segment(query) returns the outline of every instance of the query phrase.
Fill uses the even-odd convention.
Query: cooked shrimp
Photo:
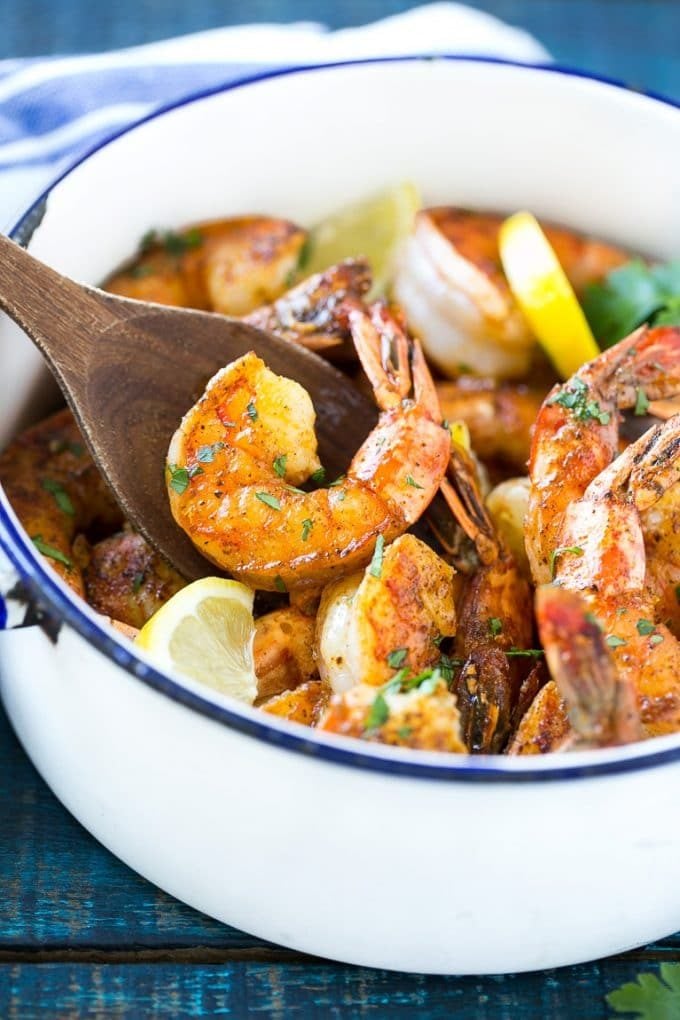
[[[378,423],[355,456],[345,476],[329,487],[305,493],[296,488],[319,469],[314,412],[308,393],[296,382],[274,375],[252,351],[216,373],[199,402],[187,413],[171,441],[168,457],[170,502],[174,518],[208,559],[250,585],[269,590],[320,587],[340,572],[350,573],[367,565],[378,542],[390,542],[421,516],[435,494],[447,466],[450,438],[443,427],[435,390],[419,345],[410,343],[383,305],[374,305],[370,315],[360,306],[348,313],[353,339],[382,411]],[[173,486],[177,465],[188,471],[188,485]]]
[[[645,586],[655,595],[658,619],[663,620],[676,637],[680,638],[680,487],[674,486],[667,491],[654,506],[641,513],[641,521],[644,537],[647,573]]]
[[[458,523],[475,545],[480,565],[467,580],[459,609],[459,618],[454,647],[456,658],[464,663],[455,685],[462,718],[462,730],[467,746],[473,751],[500,751],[510,732],[512,709],[517,700],[529,657],[511,653],[528,650],[533,636],[530,588],[509,549],[495,528],[481,497],[474,464],[469,454],[457,442],[452,442],[451,460],[447,478],[442,484],[442,493]]]
[[[680,480],[680,415],[652,428],[628,448],[588,486],[582,498],[571,505],[565,514],[560,540],[561,553],[555,560],[556,584],[582,593],[604,634],[622,683],[631,684],[637,693],[644,734],[648,736],[677,731],[680,727],[680,644],[659,616],[654,591],[647,586],[644,538],[640,514],[652,506]]]
[[[563,746],[578,748],[611,746],[633,742],[641,738],[641,727],[636,692],[630,676],[617,669],[603,633],[589,609],[588,603],[579,593],[560,587],[548,585],[538,589],[536,603],[538,625],[550,672],[566,705],[573,735],[565,739]]]
[[[267,712],[307,726],[315,726],[318,722],[328,703],[330,695],[330,687],[318,680],[310,680],[302,683],[292,690],[286,690],[261,703],[259,707]]]
[[[409,681],[402,683],[398,679],[380,688],[362,683],[352,687],[343,694],[334,696],[318,724],[318,729],[379,743],[420,749],[465,753],[467,748],[460,734],[460,719],[455,697],[435,670],[432,677],[421,681],[416,677],[417,686],[409,687]]]
[[[411,327],[421,339],[428,355],[445,374],[453,376],[469,372],[499,379],[520,377],[527,372],[534,341],[528,326],[513,298],[501,267],[498,246],[498,232],[504,217],[491,214],[469,212],[453,207],[439,207],[419,211],[414,230],[406,245],[394,282],[394,296],[405,312]],[[566,273],[577,290],[601,278],[629,257],[620,250],[557,227],[543,227]]]
[[[680,391],[680,327],[659,327],[639,330],[586,365],[567,382],[554,388],[542,406],[534,431],[530,461],[531,486],[526,526],[527,552],[535,583],[545,583],[551,579],[551,564],[555,551],[563,544],[560,539],[565,513],[570,504],[582,497],[587,487],[611,462],[616,455],[619,443],[619,410],[633,408],[641,392],[651,399],[667,397]]]
[[[317,351],[325,352],[330,348],[342,348],[340,352],[333,350],[333,355],[340,353],[349,357],[355,356],[348,320],[348,310],[365,296],[371,285],[371,271],[365,259],[349,259],[322,272],[309,277],[269,305],[265,305],[246,316],[245,322],[273,333],[287,340]]]
[[[573,735],[569,722],[566,706],[554,680],[549,680],[538,692],[521,718],[517,729],[506,752],[511,755],[544,754],[561,750],[567,746]]]
[[[88,529],[112,530],[122,525],[122,515],[108,487],[101,477],[86,448],[70,411],[64,409],[29,429],[12,442],[0,456],[0,478],[12,506],[25,530],[54,569],[73,590],[84,597],[85,589],[78,556],[74,554],[74,542],[79,534]]]
[[[315,617],[304,614],[294,607],[284,607],[265,614],[255,621],[255,635],[253,647],[254,667],[257,678],[258,700],[262,701],[293,689],[316,678],[318,673],[313,651],[315,627]]]
[[[153,231],[142,241],[142,252],[132,264],[107,280],[103,286],[110,292],[145,301],[210,310],[229,315],[242,316],[282,295],[296,271],[306,238],[306,232],[287,220],[261,216],[246,216],[201,223],[180,231],[161,234]]]
[[[456,627],[454,588],[454,570],[428,546],[412,535],[406,534],[396,539],[384,552],[380,569],[369,568],[363,573],[333,582],[324,589],[317,619],[317,658],[321,677],[329,683],[335,693],[340,693],[359,683],[380,687],[400,669],[405,668],[416,675],[440,661],[439,645],[442,639],[454,635]]]
[[[522,384],[496,383],[491,379],[479,379],[469,376],[463,376],[456,381],[436,383],[443,416],[450,421],[463,420],[468,427],[472,448],[483,461],[496,460],[525,473],[528,462],[532,429],[545,395],[545,390],[541,391]]]
[[[130,530],[126,530],[96,543],[89,550],[83,572],[87,602],[97,611],[133,628],[139,628],[173,595],[187,583],[168,562],[149,546],[142,536]]]

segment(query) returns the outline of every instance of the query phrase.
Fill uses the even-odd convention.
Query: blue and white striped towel
[[[330,32],[320,24],[256,25],[219,29],[111,53],[61,58],[0,61],[0,228],[7,229],[25,206],[63,169],[96,143],[161,106],[197,91],[227,83],[264,68],[328,62],[359,57],[401,55],[412,53],[462,53],[503,57],[535,63],[549,60],[548,52],[527,33],[509,26],[489,15],[456,3],[433,3],[364,27]]]

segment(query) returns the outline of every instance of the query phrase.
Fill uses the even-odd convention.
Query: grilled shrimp
[[[563,543],[560,538],[567,508],[582,497],[587,487],[611,462],[617,454],[619,443],[619,410],[634,408],[641,394],[652,400],[667,397],[680,391],[680,327],[658,327],[639,330],[583,367],[566,383],[555,387],[542,406],[534,430],[529,469],[531,485],[526,526],[526,547],[534,581],[538,584],[550,581],[555,553]]]
[[[464,664],[455,684],[462,721],[462,732],[467,745],[473,751],[500,751],[509,735],[513,707],[517,702],[529,657],[512,653],[527,651],[532,639],[532,619],[530,589],[511,552],[492,522],[481,496],[474,463],[465,449],[453,441],[447,480],[442,483],[442,494],[459,525],[475,545],[479,564],[467,579],[459,605],[458,624],[454,647],[455,658]]]
[[[253,647],[254,667],[257,678],[258,698],[260,702],[296,688],[317,678],[318,671],[313,652],[315,625],[315,618],[291,606],[271,611],[255,620],[255,635]]]
[[[498,232],[504,217],[485,213],[473,213],[450,206],[421,210],[417,215],[414,230],[406,245],[394,280],[393,295],[405,312],[411,327],[421,339],[428,355],[446,375],[454,376],[468,372],[500,379],[521,377],[527,372],[534,341],[528,326],[513,298],[501,268],[498,246]],[[629,257],[620,250],[557,227],[543,227],[567,275],[578,292],[588,283],[598,280]]]
[[[122,525],[122,515],[108,487],[101,477],[86,448],[70,411],[64,409],[29,429],[13,441],[0,456],[0,479],[15,512],[28,534],[53,568],[76,593],[84,597],[85,588],[78,554],[74,550],[74,542],[79,534],[88,529],[112,530]]]
[[[307,726],[316,726],[327,706],[330,695],[330,688],[318,679],[303,682],[293,689],[284,691],[261,703],[259,707],[267,712]]]
[[[419,345],[411,343],[384,306],[377,304],[368,312],[358,305],[349,312],[349,323],[355,345],[381,410],[379,421],[353,459],[345,477],[328,487],[305,493],[297,488],[320,468],[314,427],[315,415],[309,395],[297,382],[274,375],[254,353],[248,353],[214,375],[200,401],[185,416],[170,443],[168,484],[172,515],[209,560],[252,586],[268,590],[320,587],[332,578],[361,569],[371,560],[377,541],[390,542],[422,515],[438,489],[449,457],[450,434],[442,426],[436,393]],[[188,485],[172,485],[177,467],[186,469]]]
[[[429,547],[412,535],[406,534],[396,539],[384,552],[379,570],[370,567],[364,572],[333,582],[324,589],[317,619],[316,655],[322,679],[329,683],[335,693],[342,693],[359,683],[377,686],[384,684],[400,669],[405,668],[416,675],[440,661],[439,645],[442,639],[453,635],[456,628],[454,570]]]
[[[460,719],[455,696],[449,691],[446,682],[435,672],[433,676],[419,682],[411,688],[408,681],[401,683],[398,678],[380,688],[364,683],[359,684],[344,693],[333,697],[318,724],[318,729],[386,744],[420,749],[465,753],[467,749],[460,732]]]
[[[541,391],[522,384],[496,383],[492,380],[463,376],[455,381],[437,382],[437,391],[443,416],[450,421],[463,421],[469,430],[471,445],[475,452],[483,461],[492,460],[525,472],[530,450],[531,432],[545,395],[545,389]]]
[[[103,287],[111,292],[144,301],[209,310],[240,317],[281,295],[296,271],[306,238],[306,232],[289,221],[262,216],[246,216],[201,223],[178,232],[158,233],[153,231],[142,241],[142,252],[132,264],[107,280]]]
[[[680,480],[680,415],[654,427],[622,453],[587,488],[583,496],[566,510],[560,540],[560,553],[555,562],[555,580],[561,587],[580,592],[604,636],[622,685],[632,685],[636,693],[644,736],[651,736],[680,730],[680,645],[659,615],[655,591],[648,586],[641,516]],[[548,625],[542,624],[542,635],[548,648],[552,634]]]

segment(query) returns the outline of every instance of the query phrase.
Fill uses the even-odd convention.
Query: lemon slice
[[[563,379],[569,378],[585,363],[596,357],[600,352],[575,294],[552,248],[535,217],[530,212],[518,212],[507,219],[500,228],[499,245],[502,264],[512,292],[537,339],[543,347]]]
[[[349,206],[321,222],[309,232],[309,256],[303,267],[306,275],[324,270],[345,258],[363,256],[368,259],[373,273],[373,285],[369,297],[382,293],[389,283],[393,270],[396,252],[412,229],[415,215],[421,204],[420,192],[412,182],[403,182],[365,200]]]
[[[181,673],[221,693],[252,704],[257,694],[257,682],[254,669],[252,649],[254,634],[253,605],[254,592],[239,582],[221,578],[207,577],[199,580],[180,590],[148,620],[136,638],[136,644],[147,651],[160,667]]]

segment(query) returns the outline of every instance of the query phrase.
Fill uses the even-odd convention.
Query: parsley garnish
[[[75,511],[73,504],[69,495],[61,483],[45,477],[41,483],[42,488],[53,495],[57,505],[63,512],[69,516],[75,516]]]
[[[376,729],[383,725],[387,720],[389,716],[389,707],[382,692],[379,692],[371,705],[367,714],[364,726],[365,730],[371,730]]]
[[[187,468],[169,464],[168,463],[167,468],[170,474],[170,487],[180,495],[184,493],[188,487],[189,483],[189,473]]]
[[[152,275],[155,271],[152,265],[139,264],[132,267],[129,271],[129,275],[134,279],[141,279]]]
[[[377,539],[372,559],[369,568],[369,574],[374,577],[379,578],[381,577],[384,548],[384,537],[381,533]]]
[[[346,477],[345,473],[340,475],[334,481],[330,483],[329,487],[336,487],[342,484]]]
[[[521,649],[514,647],[510,649],[505,651],[506,656],[511,657],[528,657],[537,658],[544,655],[544,649]]]
[[[609,1006],[617,1012],[635,1014],[635,1020],[668,1020],[672,1017],[680,1016],[680,963],[660,963],[660,978],[650,973],[639,974],[635,982],[626,983],[607,995],[606,1000]]]
[[[141,587],[144,580],[144,572],[137,572],[134,576],[132,582],[132,590],[134,594],[138,593]]]
[[[453,672],[455,667],[464,665],[464,659],[452,657],[442,653],[439,661],[437,667],[440,671],[443,678],[448,684],[453,678]]]
[[[556,562],[558,557],[564,554],[583,555],[584,549],[578,546],[573,546],[569,547],[558,547],[553,550],[550,555],[550,568],[552,580],[556,575]]]
[[[394,669],[398,669],[404,665],[408,652],[408,648],[399,648],[391,651],[387,656],[386,661],[389,666]]]
[[[284,477],[285,475],[287,459],[287,454],[284,454],[274,459],[273,463],[273,467],[276,474],[280,477]]]
[[[608,424],[612,418],[610,412],[602,409],[597,400],[587,398],[588,387],[577,375],[563,386],[559,390],[555,395],[549,398],[548,404],[558,404],[572,411],[575,417],[580,421],[595,420],[602,425]]]
[[[171,255],[180,255],[203,244],[203,237],[198,229],[193,228],[180,234],[173,231],[160,232],[152,229],[143,236],[140,243],[140,250],[144,253],[161,246]]]
[[[406,484],[414,488],[422,490],[424,487],[416,482],[412,476],[409,473],[406,477]]]
[[[611,648],[614,648],[624,646],[627,644],[626,640],[614,634],[612,634],[607,636],[605,640],[607,645]]]
[[[283,593],[287,593],[287,589],[285,583],[279,574],[274,579],[274,583],[276,590]]]
[[[397,736],[400,740],[405,740],[409,738],[412,734],[413,728],[409,726],[403,726],[398,728],[396,732]]]
[[[664,638],[661,634],[656,633],[650,636],[650,645],[654,646],[659,644],[663,642]]]
[[[302,523],[302,541],[305,542],[307,541],[311,532],[314,523],[312,519],[305,519]]]
[[[677,585],[674,590],[675,592],[676,599],[680,604],[680,585]]]
[[[651,621],[642,618],[637,621],[636,626],[637,630],[640,635],[645,636],[651,634],[655,629],[655,625]]]
[[[488,621],[488,626],[489,632],[491,636],[495,637],[501,634],[503,629],[502,621],[498,618],[490,618]]]
[[[636,399],[634,409],[634,414],[637,416],[643,416],[647,414],[650,402],[646,395],[645,391],[641,387],[637,387],[636,392]]]
[[[257,492],[255,495],[257,499],[271,508],[277,511],[281,511],[281,506],[279,500],[274,496],[265,492]]]
[[[36,548],[44,555],[62,564],[68,569],[72,569],[72,561],[64,554],[59,550],[45,542],[40,534],[32,537],[32,541]]]
[[[311,481],[315,484],[320,485],[324,482],[325,478],[326,472],[324,467],[321,467],[312,473],[310,477]]]
[[[217,442],[213,444],[201,446],[197,453],[197,460],[203,463],[213,463],[216,453],[223,449],[225,445],[223,442]]]
[[[608,347],[629,334],[638,326],[645,322],[655,325],[680,325],[680,260],[650,267],[638,259],[630,262],[611,272],[602,283],[590,285],[586,290],[582,302],[586,316],[596,337],[602,346]]]
[[[258,420],[258,412],[254,401],[250,401],[247,405],[246,411],[251,420],[254,421]]]

